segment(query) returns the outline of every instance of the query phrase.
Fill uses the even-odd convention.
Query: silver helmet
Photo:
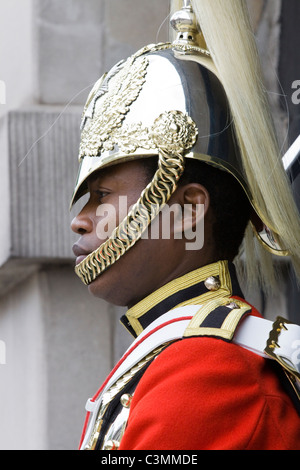
[[[280,238],[270,223],[263,207],[260,207],[248,183],[248,178],[243,165],[230,107],[220,76],[205,42],[190,1],[185,1],[183,7],[172,16],[171,23],[177,34],[175,42],[147,46],[126,60],[120,62],[97,82],[89,95],[82,117],[82,132],[79,156],[79,172],[71,204],[75,203],[88,190],[87,181],[93,173],[109,166],[136,159],[158,157],[158,169],[152,181],[142,193],[140,199],[108,240],[76,266],[75,271],[85,284],[91,283],[141,238],[142,234],[173,194],[184,169],[186,159],[194,159],[205,162],[229,173],[238,180],[264,225],[264,229],[258,236],[263,245],[273,253],[284,255],[289,254],[279,243]]]

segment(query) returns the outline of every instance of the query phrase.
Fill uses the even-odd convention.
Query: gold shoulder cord
[[[122,376],[103,396],[100,409],[95,423],[94,428],[89,440],[84,449],[85,450],[95,450],[100,434],[103,422],[104,416],[107,410],[109,405],[113,400],[121,391],[141,369],[162,351],[168,344],[164,344],[164,345],[156,349],[150,353],[144,358],[135,366],[127,373]]]

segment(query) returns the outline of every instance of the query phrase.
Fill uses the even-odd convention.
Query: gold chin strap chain
[[[75,272],[86,285],[92,283],[98,276],[112,265],[141,238],[147,228],[168,201],[176,189],[179,180],[184,170],[184,155],[186,151],[193,147],[197,139],[198,131],[194,122],[188,115],[178,111],[170,111],[162,114],[155,122],[152,128],[151,136],[158,150],[158,168],[151,182],[142,193],[139,200],[121,223],[113,232],[110,238],[96,250],[90,254],[75,268]]]

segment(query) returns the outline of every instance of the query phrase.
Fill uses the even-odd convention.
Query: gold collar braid
[[[244,297],[239,285],[234,265],[224,260],[201,267],[171,281],[139,302],[128,310],[125,315],[121,318],[121,322],[126,329],[134,336],[138,336],[149,324],[168,311],[189,305],[203,305],[208,302],[213,300],[235,296],[242,298]]]

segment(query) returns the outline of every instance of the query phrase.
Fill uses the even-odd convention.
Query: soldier
[[[81,236],[73,249],[76,256],[76,272],[92,294],[115,304],[129,307],[122,322],[135,339],[95,396],[87,401],[87,416],[80,445],[81,449],[159,450],[198,449],[300,449],[299,386],[299,363],[293,347],[299,339],[299,327],[279,318],[273,327],[245,300],[238,283],[235,266],[242,255],[248,283],[258,278],[266,289],[274,284],[273,255],[288,256],[299,274],[299,215],[282,165],[258,65],[258,58],[244,1],[225,2],[221,0],[187,0],[170,20],[178,36],[173,43],[150,45],[114,67],[110,73],[97,82],[89,97],[83,114],[79,173],[72,204],[88,191],[91,199],[72,223],[72,229]],[[126,214],[119,202],[126,197]]]

